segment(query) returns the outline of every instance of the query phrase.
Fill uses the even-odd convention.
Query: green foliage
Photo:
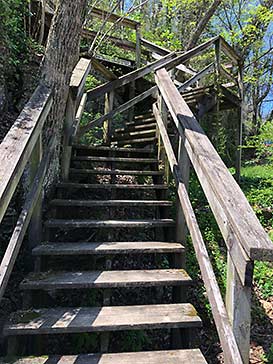
[[[24,26],[24,19],[28,12],[27,7],[28,1],[24,0],[0,0],[0,16],[1,20],[0,25],[0,43],[8,50],[9,56],[9,63],[14,66],[17,66],[28,51],[28,38],[25,31]]]
[[[269,162],[273,162],[273,123],[272,121],[268,121],[264,123],[263,123],[260,129],[259,134],[248,138],[246,145],[248,147],[255,148],[256,152],[257,160],[256,162],[266,161]]]

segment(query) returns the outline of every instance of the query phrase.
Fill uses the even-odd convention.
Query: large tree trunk
[[[204,16],[203,17],[199,22],[194,32],[191,36],[189,42],[187,46],[187,50],[193,48],[197,43],[202,33],[206,27],[212,17],[215,13],[220,4],[221,4],[222,0],[214,0],[214,1],[208,9]]]
[[[59,166],[62,134],[67,97],[68,97],[69,85],[72,72],[79,58],[79,52],[80,36],[84,17],[84,13],[86,6],[86,0],[59,0],[57,3],[49,34],[45,55],[42,66],[42,82],[53,90],[54,99],[52,109],[48,118],[45,136],[47,140],[53,134],[57,136],[57,144],[55,157],[50,169],[47,183],[52,184],[58,178],[59,172]]]

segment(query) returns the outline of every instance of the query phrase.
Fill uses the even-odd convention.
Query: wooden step
[[[100,332],[128,330],[182,328],[201,327],[201,320],[198,316],[196,311],[191,304],[162,304],[160,305],[117,306],[109,307],[94,307],[60,308],[38,309],[33,310],[16,312],[11,316],[9,321],[4,327],[3,336],[52,334]]]
[[[126,132],[142,130],[149,129],[155,129],[157,124],[156,124],[155,120],[154,122],[146,124],[135,124],[127,126],[122,128],[118,128],[114,130],[114,134],[122,133]]]
[[[117,145],[127,145],[144,144],[152,144],[158,141],[156,137],[152,137],[150,138],[141,138],[129,139],[117,141]]]
[[[67,243],[62,242],[56,243],[48,243],[42,244],[34,248],[32,252],[33,256],[58,256],[65,255],[63,256],[72,255],[106,255],[129,254],[156,254],[166,253],[164,254],[173,253],[183,253],[185,249],[180,243],[153,241],[142,242],[139,241],[135,242],[100,242],[96,243],[92,242],[85,242],[75,243],[71,242]]]
[[[68,220],[60,219],[50,219],[45,222],[45,226],[48,228],[108,228],[152,228],[167,227],[171,227],[175,225],[174,220],[170,219],[158,219],[136,220],[80,220],[72,219]]]
[[[149,158],[130,158],[110,157],[90,156],[75,156],[77,157],[72,157],[72,161],[81,161],[100,162],[106,162],[125,163],[132,163],[151,164],[155,164],[159,163],[159,159]]]
[[[126,132],[122,133],[114,134],[112,138],[115,139],[139,138],[152,137],[156,132],[156,128],[150,128],[152,129],[144,130],[139,130]]]
[[[130,287],[145,287],[168,286],[177,286],[188,285],[192,283],[191,279],[184,269],[155,269],[153,270],[132,270],[110,271],[92,271],[70,272],[53,272],[31,273],[20,283],[20,288],[24,290],[49,290],[72,289],[107,288]]]
[[[50,201],[50,205],[54,207],[64,207],[68,206],[77,207],[151,207],[166,206],[164,207],[172,206],[172,202],[167,200],[86,200],[66,199],[55,199]]]
[[[167,185],[159,184],[158,185],[154,184],[112,184],[108,183],[94,184],[76,183],[70,182],[62,182],[57,185],[57,188],[68,189],[88,189],[111,189],[109,190],[115,189],[136,190],[134,189],[141,190],[167,190],[168,186]]]
[[[141,176],[163,176],[165,172],[161,171],[141,170],[133,170],[107,169],[102,168],[100,169],[95,169],[75,168],[70,168],[70,174],[79,175],[85,175],[83,174],[92,175],[127,175],[134,176],[132,175]]]
[[[30,357],[18,359],[15,359],[11,362],[10,358],[4,359],[6,358],[0,359],[0,364],[77,364],[137,364],[135,363],[144,364],[208,364],[199,349],[184,349],[182,350],[159,351],[139,352],[121,353],[99,354],[88,354],[64,356],[53,356]]]
[[[156,133],[156,129],[149,129],[149,130],[129,132],[124,133],[114,134],[112,137],[112,141],[116,141],[134,139],[138,139],[145,138],[154,137]]]
[[[134,117],[135,120],[140,120],[149,118],[154,116],[152,110],[150,110],[150,111],[136,115]]]
[[[134,153],[138,153],[142,154],[142,153],[146,154],[150,154],[152,151],[151,149],[137,148],[121,148],[117,147],[99,146],[92,146],[80,144],[73,144],[73,148],[76,149],[80,150],[97,151],[116,152]]]

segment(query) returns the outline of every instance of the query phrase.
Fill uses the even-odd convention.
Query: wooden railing
[[[156,80],[159,92],[158,102],[152,107],[157,122],[159,135],[163,142],[170,167],[177,185],[177,191],[181,209],[177,217],[177,240],[185,243],[186,235],[186,226],[190,234],[205,286],[222,347],[226,363],[234,364],[241,363],[247,364],[249,360],[250,330],[251,314],[251,291],[254,260],[262,260],[273,261],[273,245],[257,218],[240,188],[231,175],[174,84],[166,69],[156,71]],[[227,281],[226,300],[224,304],[194,212],[190,202],[186,186],[188,185],[190,162],[196,173],[227,246]],[[167,133],[167,120],[164,106],[169,111],[179,134],[179,151],[177,160]]]
[[[50,111],[53,101],[50,89],[39,85],[29,101],[0,145],[0,223],[5,215],[6,211],[24,172],[26,173],[29,187],[20,213],[0,266],[0,301],[3,296],[23,241],[28,229],[28,242],[30,249],[41,242],[42,218],[42,204],[44,183],[56,144],[56,139],[53,135],[43,151],[43,135],[45,122]],[[64,129],[62,171],[63,178],[67,177],[71,151],[71,137],[81,118],[86,98],[84,91],[86,78],[90,70],[91,65],[90,60],[81,59],[75,68],[70,83],[69,97],[67,102],[65,124]]]

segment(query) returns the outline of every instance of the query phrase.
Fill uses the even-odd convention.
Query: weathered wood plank
[[[143,154],[141,153],[148,154],[146,153],[150,154],[152,150],[148,149],[140,148],[122,147],[124,148],[105,146],[95,146],[89,145],[77,144],[73,143],[73,148],[79,150],[99,151],[103,151],[115,153],[116,152],[134,153],[138,153]]]
[[[82,118],[87,100],[87,93],[84,93],[81,99],[78,110],[77,109],[75,120],[72,126],[71,135],[69,144],[72,144],[73,141],[75,137],[76,137],[80,122]]]
[[[118,78],[115,74],[101,63],[98,59],[93,57],[91,60],[93,66],[95,70],[99,72],[110,81],[112,81]]]
[[[208,364],[199,349],[185,349],[183,350],[157,351],[124,353],[104,354],[91,354],[64,356],[51,356],[33,357],[10,360],[10,358],[4,359],[0,359],[0,364],[76,364],[129,364],[133,364],[137,363],[146,364],[172,364],[176,363],[197,364]]]
[[[233,364],[242,364],[242,361],[238,347],[236,343],[222,297],[209,257],[195,214],[192,207],[186,187],[182,181],[181,173],[167,133],[166,128],[155,105],[154,106],[154,112],[169,161],[171,170],[174,176],[177,187],[178,195],[192,240],[195,251],[207,293],[211,307],[214,319],[224,353],[226,363]]]
[[[6,136],[0,146],[0,223],[24,170],[43,127],[43,126],[52,104],[51,91],[47,88],[43,86],[39,86],[35,91],[30,100],[26,105]]]
[[[71,77],[70,84],[70,88],[72,92],[76,99],[82,92],[86,81],[86,79],[91,69],[91,59],[81,58],[74,69]]]
[[[65,199],[55,199],[50,201],[50,205],[53,206],[66,207],[64,206],[83,207],[114,207],[121,206],[119,207],[148,206],[172,206],[172,202],[167,200],[85,200]]]
[[[83,161],[102,162],[108,162],[127,163],[134,163],[149,164],[153,164],[158,163],[158,159],[148,158],[140,158],[120,157],[109,157],[91,156],[77,156],[72,158],[73,161]]]
[[[167,185],[157,184],[106,184],[108,183],[94,184],[76,183],[70,182],[69,182],[58,183],[57,188],[70,189],[126,189],[131,190],[129,189],[148,190],[163,189],[167,189],[168,187]]]
[[[95,255],[132,254],[137,254],[170,253],[184,253],[184,247],[179,243],[152,241],[142,242],[138,241],[136,242],[117,242],[81,243],[60,243],[62,242],[54,243],[50,243],[42,244],[33,249],[32,254],[36,256],[45,255],[89,255]]]
[[[188,285],[192,283],[191,279],[184,269],[155,269],[153,270],[146,270],[96,271],[64,272],[46,272],[30,274],[21,282],[20,289],[27,290],[74,289],[105,288],[132,287],[146,287],[169,286],[173,286]]]
[[[178,88],[179,92],[181,92],[187,89],[187,88],[201,79],[206,75],[213,71],[215,66],[213,62],[206,67],[191,78],[185,82]]]
[[[180,133],[185,136],[188,145],[187,150],[194,167],[196,169],[196,162],[193,158],[193,154],[197,158],[198,164],[202,170],[205,178],[199,179],[202,186],[205,180],[208,181],[228,219],[228,225],[231,227],[230,232],[236,234],[239,238],[240,243],[250,258],[260,260],[273,260],[273,246],[271,241],[265,232],[240,188],[226,167],[189,108],[172,82],[166,70],[159,70],[157,73],[158,86],[166,102],[177,127]],[[210,197],[207,193],[206,196],[211,204]],[[219,226],[224,224],[218,219]]]
[[[6,324],[3,332],[5,336],[14,335],[25,335],[67,333],[96,332],[149,329],[170,328],[175,327],[179,328],[192,327],[201,327],[201,321],[194,308],[191,304],[164,304],[162,305],[121,306],[107,307],[97,307],[61,308],[41,309],[33,310],[33,314],[37,317],[28,321],[23,312],[17,316],[17,321]],[[19,322],[21,317],[23,322]]]
[[[79,169],[74,168],[70,168],[70,174],[76,174],[80,175],[84,174],[103,175],[129,175],[148,176],[159,175],[163,175],[163,172],[161,171],[138,170],[133,170],[107,169],[91,169],[77,168]]]
[[[134,220],[129,220],[131,219],[125,220],[79,220],[73,219],[69,220],[55,219],[50,219],[45,222],[45,226],[49,228],[109,228],[119,228],[123,227],[132,228],[143,228],[166,227],[170,227],[174,225],[174,221],[171,219],[162,219],[140,220],[142,219]]]

